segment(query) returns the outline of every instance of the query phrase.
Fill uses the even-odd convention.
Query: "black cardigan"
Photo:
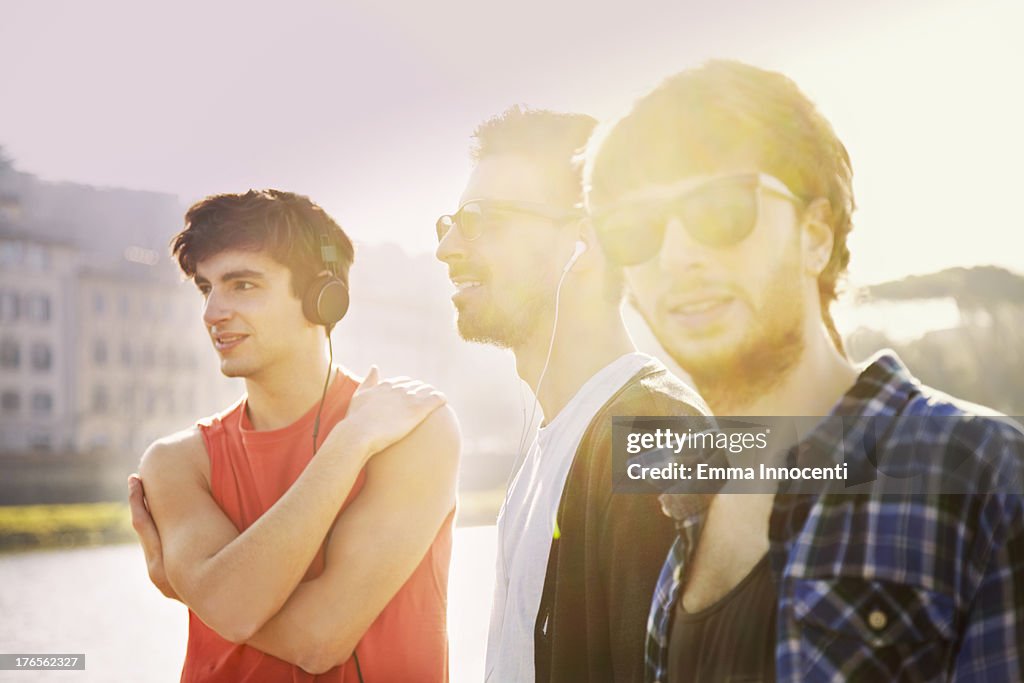
[[[632,377],[600,410],[589,425],[574,456],[561,497],[557,519],[560,536],[552,544],[535,631],[535,666],[537,683],[579,683],[589,682],[642,683],[646,625],[656,581],[676,533],[672,520],[662,513],[656,494],[611,493],[611,425],[613,416],[695,416],[708,414],[698,394],[654,360]]]

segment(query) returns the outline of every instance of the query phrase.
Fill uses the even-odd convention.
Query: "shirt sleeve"
[[[954,664],[952,680],[958,682],[985,680],[1024,680],[1024,668],[1020,659],[1024,653],[1024,495],[1021,491],[1021,475],[1024,458],[1024,437],[1017,431],[1002,430],[990,434],[978,447],[978,451],[987,451],[984,461],[995,465],[993,478],[997,492],[984,497],[972,524],[976,530],[977,538],[967,557],[960,559],[970,572],[982,572],[976,591],[970,599],[962,643]]]
[[[667,679],[669,625],[671,620],[671,615],[680,589],[683,552],[681,538],[677,538],[673,544],[663,565],[651,601],[646,630],[645,653],[645,670],[644,679],[645,683],[664,683]]]

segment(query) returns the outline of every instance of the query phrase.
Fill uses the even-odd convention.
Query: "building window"
[[[16,340],[10,339],[4,339],[0,344],[0,367],[16,369],[20,366],[20,348]]]
[[[40,431],[33,431],[28,434],[28,444],[31,449],[42,451],[49,451],[52,447],[52,440],[51,436],[48,432]]]
[[[0,321],[7,322],[14,322],[19,318],[20,308],[20,299],[16,291],[6,290],[0,292]]]
[[[142,356],[142,363],[147,370],[153,366],[154,356],[153,346],[147,342],[143,347]]]
[[[47,392],[35,392],[32,397],[32,410],[35,415],[49,415],[52,413],[53,405],[53,399],[51,394]]]
[[[24,245],[19,242],[4,240],[0,242],[0,265],[17,265],[23,262]]]
[[[46,270],[49,266],[49,254],[47,249],[40,245],[26,244],[24,259],[25,265],[36,270]]]
[[[134,386],[127,386],[123,388],[121,400],[123,409],[127,414],[131,415],[135,406],[135,402],[136,392]]]
[[[15,391],[4,391],[0,396],[0,409],[5,414],[9,415],[16,414],[20,409],[20,394]]]
[[[104,340],[100,339],[94,340],[93,357],[96,364],[101,366],[106,364],[108,356],[107,353],[107,346]]]
[[[127,319],[129,318],[131,309],[130,304],[130,300],[127,294],[121,294],[119,298],[119,313],[122,318]]]
[[[120,355],[122,365],[126,367],[130,367],[133,361],[133,357],[131,345],[127,342],[123,342],[121,346]]]
[[[105,298],[101,292],[95,292],[93,298],[93,310],[95,314],[100,315],[104,313],[106,304]]]
[[[52,364],[52,355],[49,345],[43,342],[37,342],[33,344],[31,351],[31,361],[33,369],[39,371],[45,371],[50,369]]]
[[[105,413],[109,408],[109,394],[106,387],[102,385],[98,385],[93,388],[92,403],[92,410],[98,413]]]
[[[49,322],[51,315],[50,299],[46,294],[28,295],[25,302],[26,318],[36,322]]]

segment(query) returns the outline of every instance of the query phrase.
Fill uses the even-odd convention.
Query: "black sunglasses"
[[[759,206],[758,190],[782,197],[801,207],[805,204],[779,180],[769,175],[751,173],[714,178],[697,186],[665,197],[623,202],[595,215],[593,219],[596,232],[605,253],[613,262],[624,266],[635,265],[653,258],[661,248],[667,223],[677,217],[689,234],[699,243],[712,247],[724,247],[737,244],[751,234],[757,222]]]
[[[440,243],[453,227],[457,228],[462,238],[467,241],[472,241],[480,237],[489,226],[501,221],[507,213],[515,213],[548,219],[560,222],[579,218],[583,216],[582,210],[557,208],[546,204],[512,200],[473,200],[465,202],[454,214],[440,216],[435,225],[437,238]]]

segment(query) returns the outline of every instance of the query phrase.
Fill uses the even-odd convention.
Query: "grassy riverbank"
[[[126,503],[87,503],[83,504],[50,505],[0,506],[0,552],[48,548],[85,546],[135,541],[135,536],[131,527],[129,510]],[[457,526],[493,525],[503,497],[502,491],[468,491],[460,494]]]
[[[0,507],[0,551],[93,545],[129,541],[134,539],[127,503],[88,503],[86,504],[7,506]]]

